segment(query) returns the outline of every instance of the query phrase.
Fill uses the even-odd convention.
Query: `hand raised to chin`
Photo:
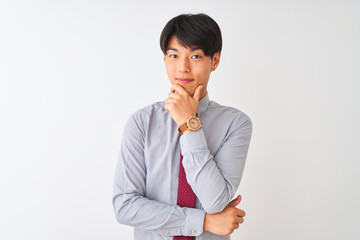
[[[187,91],[179,84],[175,84],[171,87],[171,91],[168,95],[168,97],[165,101],[165,108],[169,113],[173,119],[179,126],[186,121],[187,121],[190,116],[196,116],[201,91],[203,87],[201,84],[195,90],[193,97],[189,95]]]

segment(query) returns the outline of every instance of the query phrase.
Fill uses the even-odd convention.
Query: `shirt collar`
[[[197,112],[200,114],[204,112],[207,108],[209,104],[210,100],[209,101],[208,91],[205,96],[199,101]]]

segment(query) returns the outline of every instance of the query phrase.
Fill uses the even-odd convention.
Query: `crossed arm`
[[[221,147],[216,156],[217,164],[207,147],[206,142],[202,129],[196,132],[185,133],[181,138],[182,149],[184,157],[183,162],[188,180],[196,195],[202,204],[204,209],[182,208],[177,205],[173,206],[145,198],[145,186],[146,172],[143,155],[144,147],[141,131],[134,118],[127,122],[127,132],[122,145],[114,182],[114,195],[113,202],[116,218],[121,223],[159,234],[170,235],[199,236],[204,230],[219,235],[228,235],[243,222],[244,211],[235,207],[241,200],[238,198],[230,202],[239,184],[250,138],[245,137],[243,132],[236,133]],[[235,161],[219,161],[230,156]],[[251,129],[251,121],[248,126],[243,127],[244,131]],[[170,114],[174,112],[174,106],[168,109]],[[227,164],[233,164],[230,168]],[[212,186],[210,192],[208,186]]]

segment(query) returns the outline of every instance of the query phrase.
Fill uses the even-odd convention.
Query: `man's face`
[[[172,85],[180,84],[192,97],[198,85],[203,85],[203,89],[201,90],[200,99],[206,95],[207,88],[207,84],[210,76],[210,73],[216,69],[219,63],[220,57],[220,52],[215,53],[213,57],[205,56],[202,49],[192,48],[187,48],[182,46],[177,40],[176,36],[172,36],[168,44],[166,55],[164,57],[165,64],[168,77]]]

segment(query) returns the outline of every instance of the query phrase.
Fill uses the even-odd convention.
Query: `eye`
[[[177,55],[173,54],[169,54],[169,57],[172,58],[177,58]]]
[[[194,55],[190,58],[197,59],[201,58],[201,56],[199,55]]]

